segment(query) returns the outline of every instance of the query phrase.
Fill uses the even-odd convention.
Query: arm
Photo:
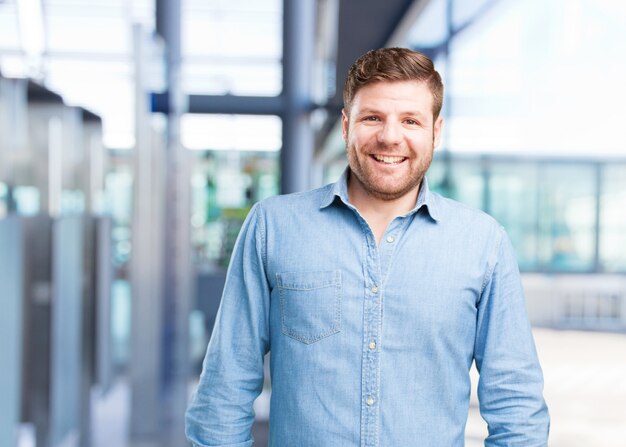
[[[195,447],[219,446],[224,447],[248,447],[252,445],[251,431],[254,415],[252,404],[261,391],[263,382],[263,356],[269,349],[269,286],[266,279],[264,233],[258,205],[254,205],[241,230],[231,258],[221,302],[212,336],[207,351],[197,390],[187,410],[186,417],[186,435]]]
[[[500,240],[492,258],[478,306],[477,327],[474,353],[477,369],[480,374],[478,393],[481,414],[488,425],[489,436],[485,441],[485,447],[508,446],[541,447],[547,445],[549,426],[549,414],[543,398],[543,378],[526,312],[524,297],[518,268],[511,244],[504,230],[500,229],[499,236]]]

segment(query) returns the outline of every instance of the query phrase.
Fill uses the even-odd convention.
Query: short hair
[[[349,69],[343,92],[344,108],[349,112],[356,93],[363,87],[372,83],[384,81],[417,81],[426,83],[433,97],[433,115],[435,119],[439,116],[443,101],[443,83],[440,75],[435,69],[432,60],[422,53],[405,48],[382,48],[369,51],[356,60]]]

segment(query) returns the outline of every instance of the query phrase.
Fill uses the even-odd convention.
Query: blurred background
[[[546,383],[545,395],[552,414],[551,446],[622,446],[626,435],[626,130],[626,5],[616,0],[93,0],[0,0],[0,447],[175,447],[184,446],[184,411],[195,384],[215,316],[233,243],[251,204],[268,196],[311,188],[337,179],[346,164],[339,122],[342,86],[348,66],[367,49],[403,45],[427,53],[435,62],[446,85],[444,137],[428,176],[432,189],[490,213],[506,227],[516,249]],[[267,445],[269,380],[256,404],[255,445]],[[473,396],[465,445],[481,446],[486,430]]]

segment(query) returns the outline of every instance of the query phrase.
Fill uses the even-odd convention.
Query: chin
[[[384,200],[389,201],[396,200],[416,192],[417,187],[407,187],[405,188],[370,188],[368,192],[372,196]]]

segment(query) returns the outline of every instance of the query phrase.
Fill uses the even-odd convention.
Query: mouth
[[[378,162],[383,164],[390,165],[395,165],[399,164],[403,162],[407,159],[407,157],[397,156],[391,156],[375,154],[372,154],[371,157]]]

